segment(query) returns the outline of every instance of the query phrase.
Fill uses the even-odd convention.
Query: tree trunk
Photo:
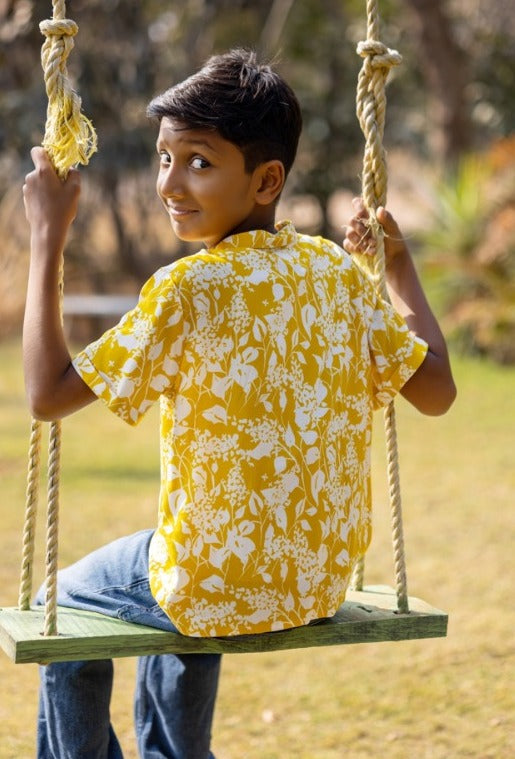
[[[467,63],[464,52],[459,46],[453,34],[451,24],[445,12],[443,0],[405,0],[415,15],[417,33],[422,53],[421,67],[430,92],[431,110],[435,123],[435,135],[433,146],[437,155],[445,161],[454,164],[461,154],[469,148],[471,141],[471,123],[465,100],[464,91],[467,80]]]
[[[277,48],[289,14],[295,1],[296,0],[274,0],[261,33],[259,45],[262,51],[269,55],[277,52]]]

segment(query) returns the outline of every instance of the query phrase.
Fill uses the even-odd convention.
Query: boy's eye
[[[169,154],[165,151],[160,151],[159,154],[160,162],[167,165],[171,163],[171,158]]]
[[[197,169],[203,169],[207,168],[211,165],[210,164],[206,159],[201,156],[196,156],[191,159],[190,164],[192,168]]]

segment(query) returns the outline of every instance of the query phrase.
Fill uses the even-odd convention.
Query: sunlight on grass
[[[446,418],[422,418],[401,401],[397,404],[409,591],[450,612],[449,634],[446,639],[316,649],[270,654],[225,657],[214,731],[214,750],[218,759],[366,759],[379,756],[389,759],[504,759],[515,755],[514,693],[513,684],[515,608],[511,598],[514,574],[513,541],[513,495],[515,488],[513,433],[515,418],[514,370],[468,360],[454,361],[460,397]],[[157,411],[132,431],[97,404],[63,423],[63,466],[61,503],[60,560],[64,565],[105,541],[155,523],[159,477]],[[29,421],[24,402],[18,345],[0,345],[0,468],[2,484],[0,516],[2,604],[16,604]],[[0,743],[2,759],[28,759],[33,756],[38,668],[12,664],[1,655]],[[374,452],[375,536],[367,561],[366,581],[392,583],[393,577],[381,421],[378,415]],[[128,759],[135,759],[131,707],[134,660],[118,661],[112,715]],[[38,576],[41,580],[42,548],[38,548]]]

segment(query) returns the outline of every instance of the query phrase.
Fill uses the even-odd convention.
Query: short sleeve
[[[374,410],[386,406],[396,395],[424,361],[428,348],[427,343],[410,331],[405,321],[390,304],[377,295],[371,283],[368,298],[365,308],[368,320],[368,339],[372,368],[372,399]]]
[[[179,291],[168,266],[157,272],[143,287],[136,307],[122,318],[118,325],[109,330],[98,340],[87,347],[73,359],[73,367],[93,391],[111,410],[130,425],[136,425],[146,412],[163,393],[173,396],[175,383],[178,375],[185,337],[188,329],[185,319]]]

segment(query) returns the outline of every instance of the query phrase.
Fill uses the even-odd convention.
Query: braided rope
[[[66,179],[70,168],[78,163],[86,165],[97,146],[96,134],[91,122],[81,113],[81,99],[72,88],[67,73],[66,62],[74,45],[73,38],[78,30],[77,24],[65,18],[65,0],[52,0],[53,19],[41,22],[40,29],[45,38],[41,52],[41,58],[48,100],[47,115],[43,145],[61,179]],[[51,422],[49,432],[47,483],[46,570],[45,635],[57,635],[57,579],[59,492],[61,440],[61,422]],[[27,481],[27,490],[19,598],[19,607],[23,610],[30,608],[30,599],[32,592],[32,571],[34,552],[36,514],[38,498],[42,422],[32,420]],[[59,287],[62,304],[63,281],[63,266],[61,261],[59,280]]]
[[[58,551],[59,501],[60,469],[61,439],[61,425],[59,421],[55,421],[50,424],[47,481],[47,524],[46,547],[46,586],[45,609],[45,635],[57,635],[57,585]]]
[[[18,605],[20,609],[25,611],[29,609],[31,600],[35,537],[36,522],[39,491],[40,460],[41,450],[41,423],[36,420],[32,420],[29,446],[25,514],[23,535],[22,556]]]
[[[379,16],[377,0],[367,0],[367,40],[358,44],[357,53],[364,59],[358,79],[357,94],[357,116],[365,138],[365,146],[363,162],[362,191],[364,203],[369,213],[369,223],[377,242],[377,253],[374,259],[373,277],[377,287],[383,297],[388,300],[385,272],[384,237],[383,230],[376,217],[376,210],[386,204],[387,184],[387,173],[383,141],[386,107],[385,85],[390,69],[400,63],[402,59],[399,53],[386,47],[379,39]],[[387,469],[392,528],[392,536],[398,611],[408,612],[407,580],[406,574],[396,428],[394,404],[390,403],[386,409],[384,418],[387,454]],[[363,589],[364,562],[360,559],[353,574],[352,585],[358,589]]]

